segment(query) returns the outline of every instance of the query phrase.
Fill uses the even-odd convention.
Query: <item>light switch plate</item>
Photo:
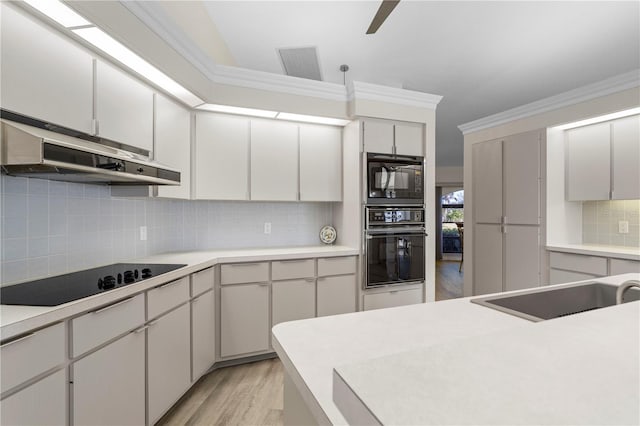
[[[141,241],[146,241],[147,239],[147,227],[145,226],[140,226],[139,231],[140,242]]]
[[[618,232],[624,234],[628,234],[629,232],[629,222],[627,221],[619,221],[618,224]]]
[[[271,234],[271,223],[269,222],[265,222],[264,225],[264,234]]]

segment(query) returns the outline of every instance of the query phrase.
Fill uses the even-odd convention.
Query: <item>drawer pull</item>
[[[282,260],[279,262],[286,263],[298,263],[308,261],[309,259],[289,259],[287,260]]]
[[[182,280],[178,280],[176,281],[171,281],[167,283],[162,284],[158,286],[154,287],[154,289],[160,289],[168,287],[182,282]]]
[[[138,334],[146,330],[151,326],[149,325],[145,325],[147,326],[140,327],[140,328],[133,331],[134,334]]]
[[[268,282],[264,282],[262,283],[258,283],[259,286],[264,287],[268,286],[269,284]]]
[[[326,258],[321,258],[321,259],[329,261],[340,260],[346,258],[344,257],[324,257]]]
[[[261,265],[261,263],[238,263],[234,264],[229,264],[225,266],[239,267],[254,266]]]
[[[0,348],[5,348],[16,343],[26,340],[34,336],[35,334],[36,333],[31,333],[16,339],[8,342],[1,345]]]
[[[94,311],[89,312],[93,314],[98,314],[115,307],[123,304],[132,300],[134,298],[132,297],[131,297],[107,306],[106,306]]]
[[[313,278],[305,278],[305,281],[311,283],[312,283],[316,280]]]

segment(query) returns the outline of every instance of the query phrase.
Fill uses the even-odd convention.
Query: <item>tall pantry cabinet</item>
[[[540,286],[542,238],[541,226],[542,222],[541,207],[543,131],[533,131],[496,140],[477,143],[472,147],[473,179],[473,279],[475,295]]]

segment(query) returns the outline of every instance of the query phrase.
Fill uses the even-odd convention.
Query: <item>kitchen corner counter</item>
[[[131,263],[163,263],[186,264],[182,268],[133,284],[53,307],[10,305],[0,305],[0,338],[4,340],[42,327],[117,301],[165,283],[173,281],[198,271],[223,263],[249,262],[358,255],[359,250],[344,246],[299,246],[297,247],[260,248],[165,253],[138,259],[131,260]]]
[[[638,248],[617,246],[601,245],[577,244],[552,244],[545,247],[548,251],[598,256],[608,257],[622,259],[640,261],[640,249]]]

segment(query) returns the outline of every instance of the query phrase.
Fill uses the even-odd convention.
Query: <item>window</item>
[[[460,253],[461,249],[460,238],[458,230],[458,224],[464,223],[464,190],[461,190],[449,193],[442,196],[442,210],[441,214],[442,226],[442,249],[443,253]]]

